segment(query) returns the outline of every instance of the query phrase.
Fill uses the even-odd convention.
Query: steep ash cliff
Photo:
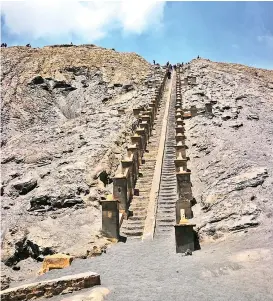
[[[122,53],[90,45],[65,47],[46,47],[39,49],[23,47],[13,47],[2,49],[2,69],[1,78],[2,94],[1,121],[2,172],[1,193],[3,262],[10,267],[19,263],[23,269],[23,262],[32,258],[40,260],[47,254],[62,252],[81,257],[99,254],[108,242],[100,235],[101,217],[99,202],[111,189],[111,179],[125,150],[124,143],[128,141],[136,122],[132,109],[148,103],[156,82],[163,72],[160,67],[156,69],[135,53]]]
[[[273,165],[273,71],[251,68],[242,65],[218,63],[200,59],[196,59],[186,66],[184,76],[191,76],[196,77],[196,84],[184,87],[183,101],[185,110],[195,105],[199,114],[186,122],[186,126],[188,153],[190,158],[189,167],[192,172],[192,190],[197,203],[193,208],[195,219],[200,236],[203,240],[223,238],[238,231],[247,231],[248,228],[265,227],[265,235],[269,234],[272,227]],[[205,109],[206,104],[212,104],[212,114],[206,114]]]

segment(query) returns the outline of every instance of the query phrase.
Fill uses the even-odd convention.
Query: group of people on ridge
[[[171,77],[171,75],[173,68],[175,71],[177,66],[175,65],[172,66],[169,62],[169,60],[166,64],[167,72],[167,76],[169,80]],[[153,62],[154,66],[156,64],[154,59]],[[200,57],[198,54],[197,59],[200,59]],[[182,66],[184,65],[183,61],[181,65]],[[186,64],[188,63],[184,63]]]
[[[5,47],[7,47],[7,43],[1,43],[1,47],[7,48]],[[27,47],[31,47],[31,44],[28,43],[26,46]]]
[[[165,66],[167,70],[167,76],[169,80],[171,78],[171,74],[173,69],[176,70],[177,66],[176,65],[172,65],[168,62],[170,61],[168,61]],[[155,65],[156,64],[155,60],[153,60],[153,64]],[[182,64],[183,66],[183,63]]]
[[[171,77],[171,75],[173,68],[176,72],[176,65],[174,65],[172,66],[169,62],[169,60],[166,64],[167,72],[167,76],[169,80]]]

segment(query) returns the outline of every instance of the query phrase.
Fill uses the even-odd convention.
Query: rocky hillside
[[[192,172],[192,190],[197,203],[193,208],[199,234],[203,241],[210,239],[225,239],[227,235],[246,231],[251,228],[263,227],[265,237],[270,234],[272,227],[273,206],[272,208],[273,185],[273,71],[251,68],[242,65],[211,62],[207,60],[197,59],[185,66],[185,76],[196,76],[196,85],[185,87],[184,102],[186,109],[195,104],[199,112],[197,116],[186,122],[186,129],[190,161],[189,167]],[[206,115],[204,111],[205,103],[212,103],[212,115]]]
[[[24,269],[24,262],[35,263],[32,259],[42,260],[44,255],[56,252],[62,252],[81,257],[97,255],[107,242],[100,236],[101,218],[99,202],[111,189],[110,183],[124,150],[124,143],[129,140],[135,121],[132,109],[148,103],[154,87],[148,89],[148,84],[153,84],[156,80],[156,76],[162,74],[164,70],[154,68],[141,57],[133,53],[121,53],[92,45],[74,46],[63,45],[40,48],[14,47],[1,49],[2,61],[1,85],[2,89],[2,121],[1,125],[2,171],[1,196],[2,224],[2,261],[8,266],[13,267],[19,264],[23,275],[29,272]],[[124,109],[126,114],[120,114],[119,109]]]
[[[100,235],[101,217],[99,201],[112,191],[111,178],[114,174],[136,122],[132,109],[149,102],[156,84],[165,71],[159,66],[154,67],[134,53],[122,53],[90,45],[75,46],[63,45],[40,48],[14,47],[1,49],[1,152],[1,209],[2,277],[4,288],[13,282],[36,276],[45,255],[60,252],[83,258],[100,254],[109,242]],[[186,121],[187,154],[190,159],[188,167],[192,172],[192,190],[196,203],[193,209],[198,232],[203,243],[210,240],[226,239],[228,235],[242,234],[252,227],[253,234],[257,228],[269,238],[272,227],[273,161],[273,71],[252,68],[234,64],[217,63],[202,59],[197,59],[184,66],[183,76],[196,76],[196,85],[183,86],[183,99],[185,110],[195,104],[199,115]],[[205,103],[212,103],[212,114],[205,114]]]

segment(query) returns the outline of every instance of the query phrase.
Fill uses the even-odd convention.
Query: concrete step
[[[162,189],[166,189],[171,188],[169,189],[177,188],[177,186],[176,182],[174,183],[175,182],[169,183],[164,182],[164,184],[162,183],[161,187]]]
[[[170,193],[178,191],[177,190],[176,186],[169,186],[162,188],[162,192]]]
[[[135,212],[133,216],[130,216],[129,220],[134,221],[144,221],[146,218],[146,213],[143,215],[135,215]]]
[[[166,199],[168,198],[163,198],[159,197],[158,204],[173,204],[175,205],[177,200],[175,199],[177,198],[172,198]]]
[[[168,227],[170,228],[163,227],[161,228],[157,228],[156,231],[158,233],[160,233],[164,235],[164,234],[168,234],[175,228],[173,227]]]
[[[136,230],[136,229],[131,230],[127,229],[123,229],[121,233],[123,235],[128,236],[132,236],[141,238],[143,233],[143,230],[138,230],[140,229]]]
[[[146,202],[139,202],[131,203],[129,209],[131,211],[140,210],[142,208],[146,208],[146,206],[147,206],[149,202],[148,201]]]
[[[175,220],[174,216],[165,217],[161,216],[158,216],[157,219],[157,224],[158,222],[167,223],[175,223],[176,219]]]
[[[157,219],[156,223],[157,227],[163,227],[167,228],[174,227],[175,223],[175,219],[173,222],[165,221],[167,222],[162,221],[158,221]]]
[[[175,211],[174,209],[176,208],[166,208],[158,207],[158,212],[157,216],[163,215],[167,215],[169,214],[175,216]]]
[[[129,230],[136,230],[140,231],[144,229],[144,223],[126,223],[128,224],[124,225],[124,229]]]
[[[136,202],[141,201],[145,201],[149,199],[149,196],[144,195],[146,196],[135,196],[137,195],[133,196],[133,198],[131,202],[132,203],[134,201],[138,201]]]
[[[166,237],[170,237],[173,233],[173,229],[169,228],[159,228],[161,229],[156,229],[155,233],[156,235],[155,234],[155,239],[157,239],[159,237],[163,238]]]

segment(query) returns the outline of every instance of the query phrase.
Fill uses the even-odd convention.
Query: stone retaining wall
[[[89,288],[101,284],[100,279],[100,275],[96,273],[90,272],[66,276],[60,278],[33,283],[28,284],[13,288],[10,288],[0,292],[1,301],[23,301],[32,300],[40,297],[44,297],[49,298],[55,295],[59,295],[66,292],[64,291],[66,290],[70,292],[75,291],[82,289]]]

